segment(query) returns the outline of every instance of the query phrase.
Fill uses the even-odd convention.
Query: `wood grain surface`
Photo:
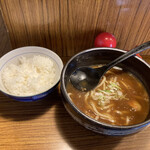
[[[149,150],[150,144],[150,128],[149,126],[140,132],[129,136],[122,137],[118,136],[114,137],[101,135],[88,130],[83,127],[73,120],[71,116],[68,114],[63,105],[60,93],[59,86],[56,90],[43,100],[35,102],[19,102],[11,99],[0,93],[0,150]],[[150,63],[150,56],[143,56],[145,60]],[[67,57],[63,59],[67,61]]]
[[[21,0],[0,0],[0,5],[2,14],[10,35],[11,42],[13,48],[19,47],[27,45],[32,45],[43,46],[51,49],[61,56],[71,56],[78,52],[83,50],[89,48],[93,47],[93,43],[94,39],[98,33],[103,32],[109,32],[115,35],[117,42],[117,48],[124,49],[128,50],[144,42],[150,40],[150,0]],[[150,50],[146,50],[141,54],[150,54]]]
[[[0,58],[2,56],[9,51],[13,49],[12,48],[10,40],[9,35],[4,22],[2,16],[0,12]]]
[[[64,63],[75,53],[84,49],[92,47],[94,38],[99,32],[104,31],[112,32],[117,38],[118,43],[117,48],[129,49],[141,43],[150,39],[149,29],[150,23],[149,0],[137,0],[133,1],[127,0],[75,0],[33,0],[0,0],[0,5],[4,20],[3,22],[1,15],[0,16],[0,57],[13,48],[28,45],[37,45],[47,47],[53,50],[60,55]],[[58,87],[56,90],[44,99],[40,101],[28,103],[20,102],[10,99],[0,92],[0,150],[150,150],[150,128],[149,126],[140,132],[129,136],[119,137],[104,136],[93,132],[86,129],[74,121],[66,111],[63,105]],[[150,64],[150,56],[146,55],[142,57]],[[10,33],[11,45],[9,39],[8,32]],[[149,51],[145,51],[144,54],[150,54]],[[6,30],[4,23],[8,29]]]

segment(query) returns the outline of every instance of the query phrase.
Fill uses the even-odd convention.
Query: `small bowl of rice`
[[[4,93],[6,95],[16,100],[27,102],[30,101],[35,101],[41,99],[45,97],[56,88],[60,80],[61,72],[63,68],[63,63],[59,56],[57,54],[50,50],[42,47],[32,46],[28,46],[26,47],[22,47],[11,51],[0,58],[0,91]]]

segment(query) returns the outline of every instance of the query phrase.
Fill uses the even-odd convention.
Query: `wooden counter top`
[[[113,137],[100,135],[86,129],[73,120],[70,115],[66,111],[62,102],[61,97],[57,89],[51,94],[46,98],[40,101],[34,102],[19,102],[11,99],[0,93],[0,150],[98,150],[102,149],[109,150],[150,150],[150,127],[146,127],[145,129],[140,132],[133,135],[122,137]],[[150,56],[142,56],[146,61],[150,63]],[[67,56],[64,61],[68,60]]]
[[[112,33],[116,36],[118,43],[117,47],[123,49],[129,49],[150,39],[149,28],[149,17],[150,11],[148,11],[150,6],[148,0],[143,1],[139,0],[135,1],[96,1],[90,0],[70,1],[72,0],[62,1],[58,0],[42,1],[0,0],[1,11],[3,15],[4,23],[0,14],[0,38],[0,57],[13,48],[10,47],[17,47],[29,45],[36,45],[51,48],[61,56],[71,56],[81,50],[92,47],[94,38],[99,32],[104,31]],[[150,150],[150,127],[147,127],[140,132],[133,135],[122,137],[113,137],[100,135],[86,129],[73,120],[71,116],[66,111],[63,105],[58,89],[41,101],[24,103],[10,99],[0,92],[0,150]],[[150,56],[142,56],[149,64],[150,62]],[[62,57],[63,61],[66,62],[70,57]],[[145,52],[141,54],[150,54],[150,51]],[[11,45],[8,35],[8,31],[11,40]],[[7,32],[4,24],[7,26]]]

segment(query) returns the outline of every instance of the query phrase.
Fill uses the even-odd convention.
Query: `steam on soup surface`
[[[82,92],[74,88],[70,82],[68,82],[67,86],[67,90],[68,94],[73,102],[77,107],[78,109],[90,117],[98,121],[104,122],[109,124],[118,125],[131,125],[143,122],[146,118],[148,114],[149,110],[149,97],[146,90],[145,89],[141,82],[134,76],[130,73],[125,71],[120,68],[115,67],[109,71],[103,76],[101,81],[97,87],[93,90],[88,92]]]

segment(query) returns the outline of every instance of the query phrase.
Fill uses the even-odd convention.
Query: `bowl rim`
[[[72,57],[69,60],[64,67],[62,71],[61,78],[61,90],[66,100],[73,109],[73,110],[79,114],[83,117],[87,119],[92,122],[97,123],[95,124],[102,126],[100,125],[107,127],[107,128],[120,129],[126,129],[137,128],[143,126],[143,127],[150,123],[150,119],[147,120],[143,122],[133,125],[125,126],[113,125],[101,122],[98,121],[88,116],[79,110],[76,106],[70,99],[68,95],[66,90],[65,85],[64,79],[66,70],[71,61],[78,56],[83,54],[86,53],[93,51],[106,50],[114,50],[119,52],[126,53],[127,51],[120,49],[116,48],[100,47],[98,48],[92,48],[84,50],[76,54]],[[150,65],[141,58],[140,58],[137,56],[132,56],[134,57],[140,61],[150,69]]]
[[[20,56],[25,54],[34,53],[39,53],[40,55],[40,52],[38,52],[36,51],[41,49],[45,51],[46,51],[51,54],[57,58],[57,60],[53,57],[51,57],[49,56],[53,61],[58,65],[60,73],[59,78],[53,86],[46,90],[37,94],[34,94],[26,96],[19,96],[12,94],[6,92],[1,89],[0,90],[0,91],[6,95],[10,96],[10,97],[23,98],[29,98],[38,96],[48,92],[49,91],[59,83],[60,81],[62,69],[63,69],[64,65],[61,58],[60,57],[60,56],[53,51],[47,48],[38,46],[22,46],[24,47],[20,47],[12,50],[8,52],[1,57],[0,56],[0,61],[8,55],[11,55],[9,54],[18,52],[20,53],[15,56]],[[5,64],[9,62],[11,60],[15,58],[13,57],[10,58],[10,59],[5,62],[6,63],[2,65],[0,69],[0,71],[1,71]],[[26,49],[26,52],[21,52],[22,49]],[[44,54],[41,50],[41,54],[46,55],[44,56],[48,56],[49,55]],[[32,49],[32,53],[31,51]]]

